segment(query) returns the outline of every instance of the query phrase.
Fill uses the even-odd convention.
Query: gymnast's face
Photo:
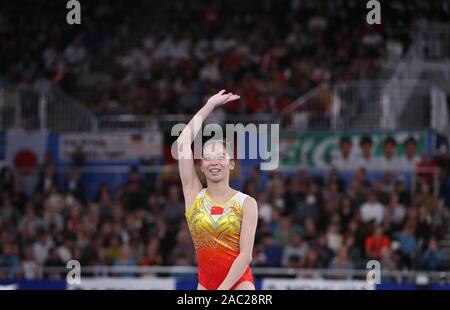
[[[201,163],[201,170],[204,174],[207,180],[213,182],[218,182],[229,179],[230,171],[234,169],[234,162],[227,153],[226,148],[221,142],[212,142],[205,145],[203,149],[203,157]]]

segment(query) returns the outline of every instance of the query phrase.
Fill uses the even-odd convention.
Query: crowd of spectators
[[[447,235],[448,210],[444,201],[432,193],[432,185],[425,179],[419,179],[414,193],[404,181],[392,177],[389,173],[372,182],[364,169],[359,169],[346,181],[335,168],[321,178],[302,170],[289,176],[277,171],[265,176],[255,167],[238,189],[257,198],[259,213],[259,221],[255,240],[253,266],[331,269],[339,274],[344,269],[364,269],[367,260],[376,259],[388,270],[444,270],[446,261],[438,242]],[[28,195],[9,167],[2,168],[0,182],[1,199],[0,210],[0,268],[0,277],[21,277],[29,279],[53,276],[47,267],[64,266],[69,259],[76,259],[85,267],[92,267],[94,274],[107,274],[103,266],[114,266],[195,265],[195,253],[184,215],[184,208],[179,179],[176,173],[169,173],[158,183],[153,182],[135,168],[130,169],[127,181],[114,187],[107,183],[100,183],[95,197],[88,197],[81,173],[76,167],[69,169],[61,183],[56,168],[48,161],[41,169],[40,177],[33,193]],[[122,275],[135,275],[129,272]]]
[[[20,89],[47,93],[56,83],[86,106],[100,114],[129,113],[158,115],[164,113],[189,113],[196,109],[208,94],[220,87],[239,93],[242,99],[239,104],[226,106],[229,112],[242,113],[276,112],[313,87],[325,81],[347,80],[376,78],[379,72],[381,59],[402,56],[409,43],[408,32],[414,25],[427,20],[443,20],[447,10],[440,1],[390,1],[383,4],[383,24],[369,26],[366,21],[366,1],[328,1],[324,3],[311,0],[243,1],[147,1],[139,0],[130,5],[122,1],[82,2],[82,25],[67,25],[66,18],[68,11],[60,1],[23,1],[22,6],[15,2],[6,3],[0,14],[1,50],[0,68],[2,84],[18,85]]]
[[[128,113],[154,115],[169,113],[192,113],[204,101],[204,97],[220,88],[239,93],[242,99],[238,104],[226,105],[229,113],[275,113],[315,86],[327,81],[377,78],[382,58],[402,56],[409,44],[408,29],[425,20],[442,20],[448,17],[448,9],[439,1],[383,1],[383,23],[379,27],[366,24],[366,1],[349,0],[335,1],[296,0],[162,1],[137,0],[132,3],[120,1],[82,1],[82,25],[67,25],[65,1],[6,1],[0,12],[0,87],[11,85],[25,91],[45,93],[57,85],[97,114]],[[316,268],[336,270],[365,268],[366,260],[377,259],[388,269],[441,270],[445,268],[445,258],[438,242],[447,234],[447,200],[435,195],[428,174],[421,175],[414,192],[404,181],[395,179],[388,173],[380,180],[371,181],[363,169],[358,169],[347,182],[335,168],[319,179],[305,170],[290,176],[275,171],[267,179],[256,169],[239,189],[258,199],[259,219],[252,266]],[[69,259],[76,259],[99,274],[105,273],[103,266],[195,265],[195,253],[183,213],[184,206],[177,174],[165,176],[161,184],[156,186],[135,169],[130,170],[127,182],[113,186],[109,183],[100,184],[96,197],[87,197],[82,174],[76,167],[68,170],[62,183],[58,177],[58,168],[47,162],[42,168],[35,190],[28,194],[9,166],[2,168],[0,179],[0,277],[19,277],[30,279],[53,276],[47,267],[64,266]],[[342,157],[335,160],[336,168],[345,169],[349,140],[341,140]],[[441,157],[424,159],[424,165],[450,164]],[[385,154],[387,159],[394,141],[386,140]],[[361,149],[371,149],[371,140],[361,140]],[[405,33],[395,34],[391,29],[403,29]],[[415,145],[411,139],[408,148]],[[411,161],[418,164],[413,155]]]

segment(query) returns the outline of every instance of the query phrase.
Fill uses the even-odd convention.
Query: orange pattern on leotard
[[[239,192],[223,205],[214,202],[204,189],[196,198],[191,208],[187,211],[186,216],[189,227],[196,252],[198,264],[198,280],[201,285],[208,289],[216,289],[226,277],[233,262],[239,254],[239,243],[241,227],[243,215],[243,209],[239,202],[236,198]],[[241,277],[233,287],[244,281],[248,281],[253,282],[253,278],[249,266]],[[211,215],[211,208],[215,206],[219,206],[223,208],[223,213],[220,217]]]

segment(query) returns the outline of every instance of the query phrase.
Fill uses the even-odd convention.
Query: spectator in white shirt
[[[356,168],[363,168],[367,170],[375,170],[378,168],[376,159],[373,156],[373,142],[371,137],[369,136],[363,136],[360,141],[361,156],[357,162],[356,166],[358,167]]]
[[[416,166],[421,160],[420,156],[418,155],[417,154],[417,141],[412,137],[410,137],[404,142],[405,156],[399,159],[400,165],[399,165],[402,170],[407,171],[414,171],[416,167]]]
[[[396,159],[396,148],[397,144],[394,138],[390,136],[389,136],[384,140],[383,145],[383,155],[381,159],[380,157],[380,162],[379,166],[380,170],[387,171],[398,171],[400,168],[400,163],[398,159],[397,157]]]
[[[361,217],[363,221],[367,223],[373,221],[378,225],[382,223],[384,216],[384,205],[379,202],[375,193],[371,192],[368,197],[368,201],[367,201],[361,205],[360,210]]]
[[[64,51],[64,60],[70,65],[76,66],[81,64],[85,61],[87,56],[86,51],[83,45],[82,44],[82,37],[80,36],[73,41],[73,43],[68,46]]]
[[[342,137],[339,144],[340,152],[337,157],[333,160],[333,166],[339,170],[340,171],[347,171],[356,169],[354,160],[351,155],[352,147],[352,140],[348,137],[344,136],[346,137]]]
[[[42,233],[38,241],[33,244],[34,258],[35,256],[36,261],[42,264],[46,261],[47,257],[48,257],[49,251],[53,246],[53,242],[52,241],[49,237],[47,233]]]

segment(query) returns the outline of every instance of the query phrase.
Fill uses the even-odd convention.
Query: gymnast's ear
[[[230,170],[234,170],[235,166],[235,162],[232,158],[230,161]]]

